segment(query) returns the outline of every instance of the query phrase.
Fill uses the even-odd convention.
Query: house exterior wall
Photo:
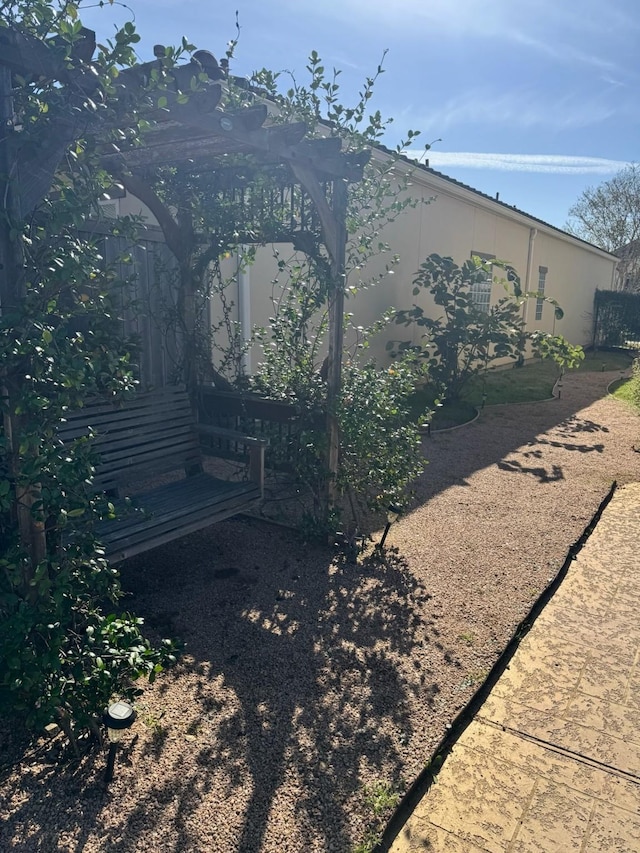
[[[394,253],[401,258],[393,271],[374,286],[347,300],[346,310],[353,313],[355,325],[369,326],[391,307],[409,309],[415,301],[431,316],[437,316],[438,309],[427,294],[412,296],[413,280],[422,261],[431,253],[452,257],[460,265],[474,253],[493,256],[513,265],[521,277],[523,289],[537,292],[540,267],[546,268],[545,294],[559,302],[565,316],[557,321],[552,304],[543,303],[541,320],[536,320],[536,299],[530,299],[523,310],[528,328],[561,334],[573,344],[591,344],[593,299],[596,288],[611,289],[617,259],[607,253],[445,178],[418,167],[413,171],[410,194],[424,202],[409,209],[383,231],[381,237],[390,245],[391,253],[372,259],[364,271],[350,271],[348,284],[357,285],[359,277],[365,282],[381,274]],[[251,272],[252,322],[264,326],[273,308],[267,297],[271,292],[274,268],[267,249],[261,251]],[[389,357],[385,344],[391,339],[419,341],[420,331],[412,327],[391,325],[373,341],[368,353],[384,363]],[[491,296],[493,302],[503,294],[501,284],[494,283]]]
[[[591,341],[593,300],[596,288],[611,289],[617,258],[597,248],[429,170],[403,162],[401,168],[411,169],[410,196],[421,201],[416,207],[407,209],[395,222],[387,226],[380,236],[390,247],[390,253],[372,259],[362,271],[349,272],[348,286],[372,280],[382,273],[394,254],[399,255],[399,262],[378,284],[347,299],[346,310],[354,315],[354,324],[368,327],[390,308],[408,309],[417,301],[430,316],[437,316],[438,309],[427,294],[412,296],[413,280],[422,261],[431,253],[452,257],[459,265],[476,253],[492,256],[512,264],[520,275],[524,290],[537,291],[540,266],[546,269],[545,294],[557,300],[564,311],[564,319],[555,320],[553,305],[544,303],[540,321],[535,320],[536,299],[530,300],[523,310],[528,328],[561,334],[573,344],[589,345]],[[279,287],[272,283],[278,274],[274,251],[286,259],[293,255],[292,246],[262,246],[250,271],[250,323],[267,328]],[[416,328],[390,325],[372,341],[368,353],[383,363],[390,359],[385,345],[389,339],[419,341],[420,332]],[[262,353],[256,344],[250,356],[251,371],[260,359]],[[229,291],[229,299],[235,303],[233,319],[238,320],[239,295]],[[225,272],[233,276],[237,261],[233,257],[226,263]],[[494,282],[491,295],[494,302],[503,292],[501,286]],[[127,212],[138,212],[141,204],[125,200]],[[212,304],[212,317],[216,317],[217,305]]]

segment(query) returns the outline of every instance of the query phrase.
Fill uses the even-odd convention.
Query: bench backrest
[[[60,429],[59,434],[63,441],[69,441],[87,434],[90,426],[97,434],[95,445],[101,456],[94,480],[94,486],[103,491],[117,491],[122,483],[151,475],[162,474],[182,468],[187,473],[193,473],[201,468],[201,453],[188,393],[180,386],[168,386],[156,391],[140,394],[131,399],[116,405],[99,401],[90,403],[70,416]]]

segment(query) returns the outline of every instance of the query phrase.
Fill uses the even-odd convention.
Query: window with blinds
[[[540,266],[539,269],[537,293],[544,295],[546,283],[546,278],[549,268]],[[536,299],[535,316],[535,322],[542,321],[544,302],[544,298],[541,296]]]
[[[491,302],[491,298],[493,274],[492,268],[489,268],[486,279],[472,284],[470,293],[475,308],[485,313],[489,313]],[[472,251],[471,255],[478,257],[484,262],[488,262],[494,259],[495,255]]]

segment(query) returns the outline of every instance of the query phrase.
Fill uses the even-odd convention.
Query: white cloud
[[[613,174],[630,164],[625,161],[595,157],[563,155],[482,153],[478,152],[446,152],[430,150],[424,156],[432,168],[449,167],[510,171],[573,174]]]

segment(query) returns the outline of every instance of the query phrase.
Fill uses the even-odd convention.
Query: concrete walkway
[[[423,797],[391,847],[391,853],[474,853],[478,851],[506,851],[513,853],[640,853],[640,483],[619,488],[558,590],[534,624],[475,718],[459,739],[427,794]]]

